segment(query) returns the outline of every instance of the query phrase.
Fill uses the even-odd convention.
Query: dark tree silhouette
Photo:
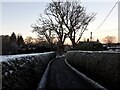
[[[22,35],[18,35],[17,38],[17,43],[19,47],[19,48],[23,47],[24,43],[24,39],[23,39]]]
[[[66,38],[69,37],[72,43],[72,44],[74,48],[75,44],[79,42],[85,30],[87,30],[87,27],[89,23],[93,20],[94,20],[94,18],[96,14],[94,13],[93,13],[90,15],[87,14],[85,8],[81,6],[79,2],[76,1],[72,2],[67,1],[65,2],[56,2],[52,1],[45,10],[45,14],[46,14],[48,18],[45,18],[41,16],[38,20],[38,23],[36,25],[32,26],[34,29],[33,31],[38,33],[40,35],[44,35],[49,43],[51,43],[50,40],[51,35],[56,35],[54,36],[58,37],[59,46],[60,48],[64,48],[64,43]]]
[[[85,30],[87,30],[87,27],[89,23],[93,20],[94,20],[94,18],[96,14],[94,13],[93,13],[90,15],[87,14],[85,8],[81,6],[79,2],[76,1],[72,2],[67,1],[65,2],[54,2],[50,3],[47,9],[46,10],[46,15],[49,15],[50,18],[50,16],[53,17],[51,16],[55,17],[55,19],[61,26],[62,28],[63,26],[67,29],[64,30],[68,32],[64,35],[67,36],[70,38],[70,39],[74,48],[75,44],[79,42]]]
[[[12,41],[16,41],[16,34],[13,32],[10,37],[11,42]]]
[[[13,32],[10,37],[10,41],[9,44],[10,42],[9,49],[10,53],[8,54],[12,54],[17,53],[18,48],[17,41],[16,34]]]

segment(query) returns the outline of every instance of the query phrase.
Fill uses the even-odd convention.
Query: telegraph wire
[[[108,14],[103,21],[98,27],[97,29],[92,32],[94,32],[98,30],[103,24],[107,19],[111,13],[118,3],[120,1],[117,1]]]

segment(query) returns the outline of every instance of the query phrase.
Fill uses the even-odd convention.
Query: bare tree
[[[47,15],[55,17],[55,19],[59,24],[61,27],[62,29],[64,26],[65,30],[66,31],[62,31],[65,32],[65,38],[67,35],[70,39],[72,43],[72,44],[74,48],[75,44],[79,42],[82,36],[85,31],[86,29],[87,31],[87,27],[90,22],[93,21],[96,14],[94,13],[93,13],[90,15],[87,14],[85,8],[81,6],[79,2],[76,1],[72,2],[67,1],[65,2],[54,2],[50,3],[47,9],[46,8],[46,13]]]
[[[65,2],[59,2],[61,1],[56,2],[52,1],[45,10],[45,15],[46,13],[47,18],[43,18],[42,16],[38,19],[38,23],[36,25],[32,26],[34,29],[33,31],[38,33],[41,37],[41,35],[45,37],[49,43],[51,43],[50,39],[53,35],[57,37],[58,38],[59,46],[60,48],[64,48],[64,43],[66,38],[69,37],[72,43],[72,44],[74,48],[75,44],[79,42],[85,30],[87,30],[87,27],[89,23],[93,20],[94,20],[95,14],[96,13],[93,13],[90,15],[87,14],[85,8],[81,6],[79,2],[76,1],[72,2],[67,1]]]
[[[30,36],[28,36],[27,38],[26,36],[25,43],[28,44],[32,44],[33,40],[34,39]]]
[[[39,18],[37,21],[37,25],[36,23],[33,27],[33,24],[32,27],[33,29],[34,27],[33,32],[37,32],[38,35],[41,39],[41,37],[46,39],[48,42],[49,43],[52,45],[58,41],[59,43],[59,47],[62,51],[64,48],[64,43],[67,35],[65,35],[64,30],[65,30],[62,25],[64,23],[59,23],[54,20],[57,18],[53,18],[48,15],[47,12],[45,12],[48,18],[45,18],[41,16]]]
[[[56,43],[55,41],[54,43],[55,39],[60,39],[56,37],[60,36],[58,31],[59,27],[57,23],[54,23],[52,19],[48,16],[47,17],[49,18],[42,17],[42,16],[41,14],[38,20],[37,19],[37,24],[33,25],[32,24],[33,32],[36,32],[38,34],[39,38],[42,38],[46,40],[51,46],[52,48],[55,42]]]
[[[116,42],[116,37],[112,36],[107,36],[103,39],[103,43],[104,42],[107,44],[111,44]]]

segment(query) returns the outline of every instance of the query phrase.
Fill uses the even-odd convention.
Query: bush
[[[104,50],[103,45],[101,43],[97,42],[85,42],[83,43],[79,43],[79,44],[75,46],[74,50],[79,50],[92,51],[100,51]]]

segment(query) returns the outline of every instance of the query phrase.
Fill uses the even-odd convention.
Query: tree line
[[[24,43],[24,41],[22,35],[15,36],[17,35],[13,32],[11,35],[12,36],[6,35],[4,35],[0,36],[2,39],[2,54],[10,54],[17,53],[17,50],[21,49],[23,47]]]
[[[37,40],[37,41],[33,43],[32,40],[33,40],[32,37],[28,37],[24,40],[22,36],[22,35],[15,36],[17,35],[13,32],[11,35],[12,36],[6,35],[1,35],[0,38],[3,40],[0,40],[2,45],[2,48],[1,52],[2,50],[2,55],[6,55],[17,54],[21,54],[34,53],[38,53],[52,51],[53,50],[47,42],[42,40]]]

